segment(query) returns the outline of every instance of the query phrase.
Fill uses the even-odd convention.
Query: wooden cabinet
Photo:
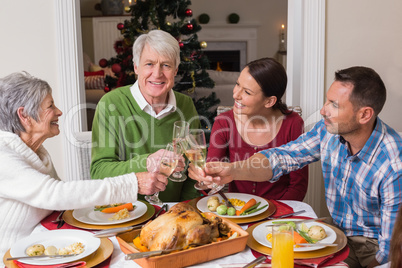
[[[115,41],[123,38],[123,36],[117,28],[117,24],[131,18],[130,16],[104,16],[102,17],[82,17],[81,20],[82,38],[83,48],[83,52],[87,54],[95,64],[98,64],[100,59],[104,58],[108,59],[117,55],[114,49],[114,45]]]

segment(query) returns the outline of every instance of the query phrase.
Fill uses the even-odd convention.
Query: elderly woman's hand
[[[138,193],[144,195],[151,195],[155,193],[155,192],[164,191],[168,182],[168,181],[167,177],[163,175],[158,173],[148,172],[138,172],[140,173],[136,173],[138,184]]]
[[[148,172],[158,172],[160,168],[160,165],[161,159],[166,150],[165,149],[161,149],[156,152],[152,154],[149,155],[147,159],[147,168]],[[178,163],[174,171],[175,172],[180,172],[184,170],[185,164],[185,160],[183,156],[175,156],[173,152],[167,151],[166,154],[167,156],[171,155],[173,159],[178,157]]]

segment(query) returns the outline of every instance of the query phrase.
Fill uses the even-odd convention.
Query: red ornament
[[[119,30],[123,30],[125,27],[123,23],[119,23],[118,22],[117,27]]]
[[[106,87],[105,85],[104,90],[106,93],[110,91],[110,89],[107,85]]]
[[[182,48],[184,47],[184,43],[180,41],[179,43],[179,47]]]
[[[122,68],[121,67],[118,63],[114,63],[116,64],[113,64],[111,68],[114,73],[120,73]]]
[[[185,14],[187,17],[191,17],[192,15],[192,10],[191,9],[187,9],[185,10]]]
[[[99,60],[99,65],[100,67],[105,68],[107,65],[107,60],[103,58],[104,59]]]
[[[189,22],[186,26],[188,30],[193,30],[193,25],[190,23]]]

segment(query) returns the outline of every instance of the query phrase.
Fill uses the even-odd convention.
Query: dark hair
[[[390,248],[390,255],[389,259],[391,262],[391,268],[398,268],[402,267],[402,206],[400,206],[398,214],[395,222],[391,239]]]
[[[250,75],[254,78],[261,88],[264,96],[268,97],[275,96],[277,99],[276,103],[273,106],[274,109],[278,109],[284,114],[289,114],[290,112],[286,104],[282,103],[281,99],[285,92],[287,84],[287,76],[285,68],[278,62],[272,58],[262,58],[250,62],[245,66],[248,67]]]
[[[335,74],[335,81],[347,83],[351,83],[353,85],[353,89],[350,98],[351,103],[355,106],[355,110],[367,106],[373,108],[375,114],[378,115],[381,111],[383,107],[386,100],[386,89],[384,84],[382,80],[378,74],[372,69],[367,67],[355,66],[357,67],[352,67],[342,70],[337,71]]]

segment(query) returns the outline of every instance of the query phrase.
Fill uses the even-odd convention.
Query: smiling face
[[[264,95],[261,88],[254,78],[250,74],[247,67],[242,70],[239,77],[233,90],[234,105],[233,109],[234,113],[239,114],[251,116],[256,115],[260,115],[269,107],[273,105],[268,105],[270,98],[265,96]]]
[[[138,66],[134,63],[134,68],[135,72],[138,76],[139,89],[149,104],[158,103],[166,103],[168,92],[174,87],[174,78],[177,72],[175,65],[174,59],[167,58],[160,55],[153,50],[146,44],[142,52]]]
[[[350,135],[359,131],[361,127],[357,117],[357,113],[354,109],[353,105],[349,99],[351,94],[353,90],[353,85],[349,83],[343,83],[336,80],[331,86],[327,93],[327,99],[323,107],[320,112],[324,118],[327,131],[333,134],[338,134],[343,136]]]
[[[38,121],[31,120],[32,126],[30,129],[31,135],[35,137],[44,139],[56,136],[60,133],[58,122],[58,118],[62,115],[62,112],[55,106],[54,101],[51,94],[48,94],[42,102],[40,106],[39,118]]]

